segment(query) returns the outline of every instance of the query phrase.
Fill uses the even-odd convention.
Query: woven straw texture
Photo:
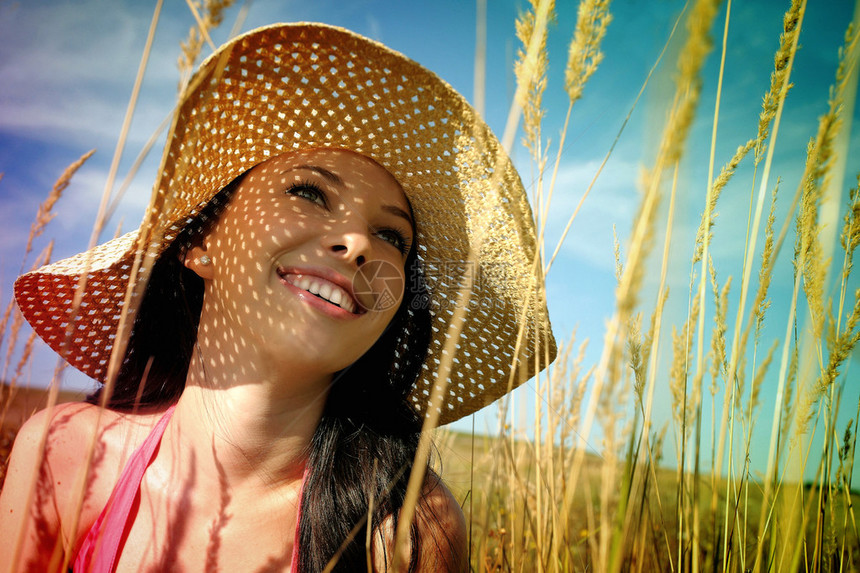
[[[532,214],[521,181],[494,135],[463,98],[437,76],[395,51],[348,31],[319,24],[283,24],[261,28],[234,39],[207,59],[193,78],[176,113],[148,213],[154,223],[142,226],[143,238],[136,232],[18,278],[14,289],[18,305],[37,333],[70,363],[93,378],[104,382],[136,250],[148,245],[143,268],[224,185],[243,172],[274,155],[309,147],[347,148],[371,157],[387,169],[401,184],[413,206],[433,321],[433,337],[424,371],[410,397],[417,411],[424,413],[439,366],[456,303],[462,289],[472,289],[439,422],[444,424],[476,411],[523,382],[535,374],[536,350],[543,368],[556,351],[545,306],[542,277],[534,275],[535,235]],[[88,278],[78,311],[73,313],[76,288],[91,256]]]

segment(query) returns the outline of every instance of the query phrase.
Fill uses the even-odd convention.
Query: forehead
[[[290,183],[304,179],[307,175],[306,171],[312,172],[337,187],[358,192],[368,192],[388,202],[399,204],[408,209],[409,204],[400,184],[386,169],[367,156],[349,150],[317,148],[286,153],[274,157],[252,168],[249,173],[249,178],[273,182]]]

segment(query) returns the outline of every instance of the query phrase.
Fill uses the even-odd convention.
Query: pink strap
[[[74,573],[111,573],[114,569],[123,538],[131,524],[129,518],[134,501],[139,494],[140,486],[144,473],[151,463],[175,407],[171,406],[162,417],[145,440],[131,456],[118,481],[105,507],[90,529],[76,557],[73,569]],[[306,466],[303,475],[299,497],[297,522],[291,559],[291,573],[298,572],[299,535],[302,512],[302,498],[308,471]]]
[[[157,423],[149,435],[132,455],[122,473],[105,507],[90,529],[75,560],[74,569],[75,573],[109,573],[113,571],[119,552],[119,547],[130,524],[129,517],[134,501],[138,496],[143,475],[153,459],[167,425],[173,413],[175,406],[171,406]]]

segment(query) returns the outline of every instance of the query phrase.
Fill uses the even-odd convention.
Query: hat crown
[[[520,178],[494,135],[462,96],[441,79],[412,60],[376,42],[343,29],[325,25],[299,23],[266,26],[233,39],[205,60],[189,83],[176,111],[138,246],[156,257],[221,189],[240,174],[272,156],[300,149],[325,147],[349,149],[374,159],[397,179],[412,204],[433,324],[433,335],[424,371],[410,397],[417,411],[423,412],[440,367],[457,305],[466,304],[464,323],[455,329],[453,367],[439,422],[444,423],[473,412],[533,375],[535,347],[547,345],[553,358],[555,347],[546,310],[531,211]],[[20,277],[15,294],[26,317],[47,342],[88,375],[103,380],[134,255],[133,236],[120,243],[111,242],[92,251],[101,264],[85,270],[85,259]],[[75,280],[83,272],[90,272],[105,298],[84,298],[87,305],[105,307],[95,322],[71,309]],[[65,342],[69,320],[72,334],[93,339],[91,352],[78,352]]]

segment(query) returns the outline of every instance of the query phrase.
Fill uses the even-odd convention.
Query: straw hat
[[[208,58],[193,77],[177,109],[147,215],[152,220],[137,231],[20,277],[14,285],[18,306],[37,333],[68,362],[96,380],[104,382],[130,278],[142,276],[173,238],[224,185],[246,170],[274,155],[310,147],[347,148],[373,158],[400,182],[413,207],[433,324],[433,334],[426,363],[409,399],[418,412],[424,413],[440,364],[457,302],[464,289],[471,289],[440,416],[442,425],[482,408],[534,375],[537,362],[542,369],[557,353],[544,301],[540,264],[535,265],[536,240],[532,214],[522,183],[499,142],[465,99],[440,78],[403,55],[350,31],[321,24],[297,23],[263,27],[233,39]],[[84,272],[89,272],[85,291],[76,311],[73,296]],[[137,253],[143,253],[141,270],[134,265]],[[139,279],[128,292],[139,292]]]

